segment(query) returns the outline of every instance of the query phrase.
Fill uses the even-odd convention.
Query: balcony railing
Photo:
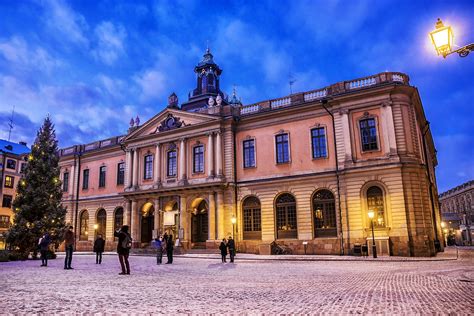
[[[277,100],[272,100],[270,103],[272,109],[282,107],[287,106],[291,104],[291,97],[284,97],[286,98],[275,99]]]

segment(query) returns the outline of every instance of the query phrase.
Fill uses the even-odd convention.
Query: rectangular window
[[[312,148],[312,157],[315,158],[322,158],[327,157],[325,128],[321,127],[322,128],[315,128],[311,130]]]
[[[23,173],[24,173],[27,166],[27,163],[21,163],[20,172]]]
[[[89,169],[84,169],[83,172],[83,184],[82,189],[84,190],[88,189],[89,179]]]
[[[68,191],[69,177],[69,173],[67,172],[66,171],[63,175],[63,192],[67,192]]]
[[[361,135],[362,149],[363,151],[378,150],[376,123],[374,118],[367,118],[369,119],[364,119],[359,121],[360,131]]]
[[[11,217],[7,216],[2,215],[1,217],[0,215],[0,228],[9,228],[10,224],[10,218]]]
[[[14,177],[12,176],[5,176],[5,180],[4,187],[9,188],[13,188],[14,186]]]
[[[167,176],[170,177],[175,177],[177,174],[177,157],[176,150],[172,150],[167,153]]]
[[[152,179],[153,175],[153,156],[151,155],[146,155],[144,158],[144,179]]]
[[[256,167],[255,166],[255,142],[252,138],[251,140],[247,140],[243,141],[243,154],[244,168]]]
[[[2,207],[7,208],[11,208],[12,201],[13,197],[10,195],[3,195]]]
[[[193,149],[193,172],[196,173],[200,173],[204,172],[204,146],[202,145],[198,145],[200,146],[195,146]]]
[[[15,170],[16,168],[16,161],[12,159],[7,159],[7,163],[6,166],[8,169],[12,169]]]
[[[101,166],[99,170],[99,187],[105,187],[106,177],[106,168],[105,166]]]
[[[276,141],[276,155],[277,163],[287,163],[290,161],[289,150],[288,134],[281,134],[276,136],[275,135]]]
[[[117,171],[117,185],[122,185],[124,184],[125,174],[125,163],[123,162],[119,163],[118,162]]]

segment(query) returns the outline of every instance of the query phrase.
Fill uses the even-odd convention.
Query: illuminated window
[[[87,210],[85,210],[81,213],[80,218],[80,240],[88,240],[88,233],[89,219],[89,215]]]
[[[9,188],[13,188],[14,186],[14,177],[12,176],[5,176],[5,180],[4,187]]]
[[[0,228],[9,228],[10,226],[10,218],[9,216],[1,215],[0,216]]]
[[[120,230],[123,225],[123,207],[122,209],[121,207],[116,209],[114,219],[114,231]]]
[[[374,212],[373,224],[375,228],[381,228],[385,227],[384,210],[384,200],[383,193],[382,189],[376,186],[371,186],[367,191],[367,203],[368,209]]]
[[[276,201],[276,215],[277,237],[278,239],[289,238],[297,238],[297,222],[296,203],[295,198],[290,194],[286,193],[279,196]]]
[[[313,205],[313,215],[314,221],[315,237],[337,237],[336,217],[335,202],[334,196],[331,191],[327,190],[320,190],[314,194],[312,203]]]
[[[96,220],[97,226],[97,235],[101,234],[104,238],[105,237],[106,229],[106,212],[104,209],[100,209],[97,214],[97,222]]]
[[[259,199],[256,197],[252,196],[245,199],[242,206],[243,208],[243,238],[248,240],[249,239],[261,239],[261,207]]]
[[[360,130],[362,146],[362,150],[365,151],[376,150],[378,149],[376,123],[374,118],[367,118],[369,119],[364,119],[359,121]]]

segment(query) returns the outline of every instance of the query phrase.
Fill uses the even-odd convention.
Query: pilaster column
[[[131,185],[131,160],[132,156],[131,150],[127,150],[126,152],[125,167],[125,173],[124,186],[125,188],[129,188]]]
[[[68,186],[68,192],[69,198],[72,198],[74,193],[75,176],[74,178],[75,165],[71,166],[69,173]]]
[[[161,184],[161,164],[162,166],[161,159],[161,144],[159,143],[157,143],[155,148],[154,167],[153,173],[154,177],[154,182],[155,186],[159,187]]]
[[[388,142],[387,146],[390,155],[394,155],[397,154],[397,148],[395,131],[393,115],[392,108],[392,104],[391,102],[387,102],[383,104],[382,110],[384,121],[386,125],[387,136]]]
[[[223,163],[222,158],[223,160],[222,149],[222,144],[221,133],[219,130],[216,134],[216,169],[218,178],[223,176]]]
[[[218,235],[218,239],[220,240],[224,238],[225,236],[225,216],[224,211],[225,213],[224,204],[224,200],[223,191],[222,193],[221,191],[217,193],[217,215]]]
[[[138,205],[137,201],[133,200],[132,199],[131,212],[131,235],[134,242],[140,242],[139,233],[140,224],[139,223],[139,218]]]
[[[207,162],[208,177],[210,178],[214,177],[214,154],[213,137],[213,133],[211,132],[209,133],[208,134]]]
[[[138,149],[134,149],[133,158],[133,174],[132,178],[133,180],[132,184],[134,188],[137,188],[138,186],[138,176],[139,164],[138,153]]]
[[[180,141],[179,161],[179,172],[180,176],[179,177],[179,181],[183,184],[186,180],[187,179],[186,172],[186,160],[187,162],[186,155],[186,139],[182,138]]]
[[[154,200],[154,229],[156,232],[156,236],[159,237],[159,232],[160,234],[161,228],[160,221],[159,198],[158,198]]]
[[[179,229],[183,229],[183,240],[181,241],[186,241],[190,240],[189,235],[189,229],[187,217],[188,217],[187,206],[187,199],[184,195],[180,195],[180,204],[179,225]],[[179,230],[178,232],[178,236],[175,236],[175,238],[179,238]]]
[[[127,203],[126,207],[124,211],[123,225],[125,225],[129,226],[129,229],[131,229],[131,218],[132,204],[132,200],[128,200]]]
[[[349,119],[348,110],[344,110],[340,112],[341,118],[341,122],[343,135],[344,149],[344,161],[351,161],[352,159],[351,138],[350,134],[350,130]],[[335,135],[333,137],[337,138]]]
[[[215,201],[214,192],[210,192],[208,197],[209,203],[209,210],[208,217],[209,221],[208,226],[208,233],[209,231],[208,239],[211,240],[215,240],[216,238],[216,233],[217,229],[216,224],[216,206]]]

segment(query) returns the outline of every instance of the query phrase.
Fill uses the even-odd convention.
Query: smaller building
[[[31,152],[30,151],[25,142],[16,143],[0,139],[0,172],[2,181],[2,185],[0,187],[0,199],[1,203],[0,212],[0,249],[5,249],[5,234],[13,220],[12,204],[16,194],[16,185],[20,178],[22,172],[26,166],[27,155]]]
[[[442,218],[444,225],[444,233],[447,245],[473,245],[474,233],[474,203],[474,179],[465,183],[447,191],[439,195],[439,199]]]

